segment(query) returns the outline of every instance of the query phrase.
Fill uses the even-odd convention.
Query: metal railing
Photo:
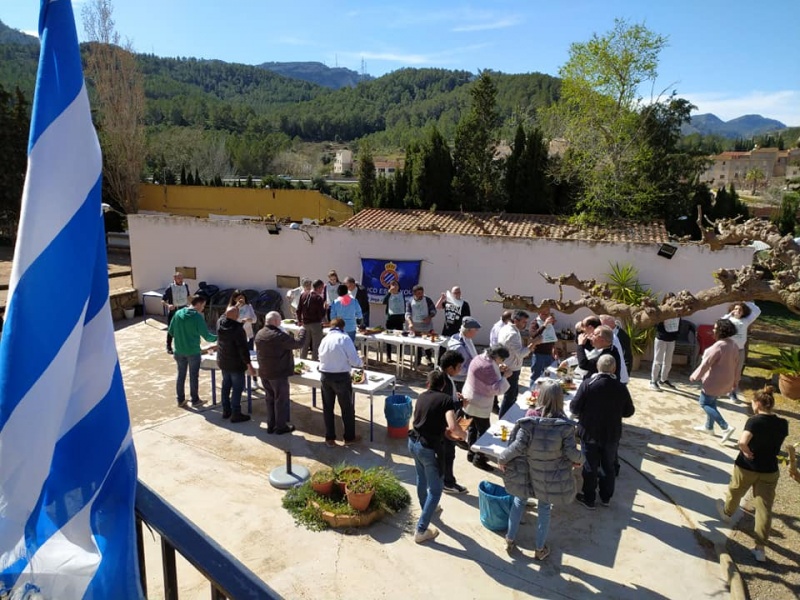
[[[143,523],[161,536],[161,549],[165,600],[175,600],[179,599],[176,564],[176,552],[180,554],[210,582],[211,600],[247,600],[280,600],[282,597],[233,556],[214,541],[182,514],[142,482],[138,481],[135,506],[137,535],[137,545],[141,582],[143,593],[147,597]]]

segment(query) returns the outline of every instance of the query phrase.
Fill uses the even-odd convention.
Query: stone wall
[[[134,308],[137,304],[141,303],[141,298],[137,290],[133,288],[128,288],[114,291],[110,294],[110,304],[113,320],[119,320],[124,318],[124,314],[123,309],[128,308]]]

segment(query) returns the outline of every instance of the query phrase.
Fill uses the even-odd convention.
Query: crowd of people
[[[530,497],[537,500],[536,559],[543,560],[551,553],[546,543],[552,507],[577,502],[588,510],[611,504],[619,471],[618,451],[623,421],[636,411],[627,385],[632,367],[631,341],[623,327],[610,315],[591,315],[576,323],[575,355],[564,358],[554,328],[556,318],[547,307],[532,316],[524,310],[504,311],[491,329],[489,347],[480,353],[473,340],[482,328],[456,285],[433,301],[419,284],[406,299],[395,281],[383,299],[387,329],[429,332],[438,310],[444,310],[445,349],[436,368],[428,372],[426,388],[415,403],[407,447],[416,467],[417,493],[421,511],[414,538],[419,544],[435,538],[439,532],[432,524],[442,493],[468,493],[455,474],[456,447],[467,449],[467,460],[478,469],[495,471],[484,454],[473,450],[476,441],[490,428],[492,411],[502,418],[518,400],[523,362],[530,356],[530,389],[541,380],[535,405],[515,424],[496,466],[513,498],[505,538],[507,551],[514,552],[522,515]],[[342,439],[345,446],[361,441],[355,430],[351,369],[364,367],[354,343],[357,328],[369,323],[369,304],[365,288],[349,276],[342,283],[332,270],[327,281],[306,279],[287,295],[300,327],[297,337],[283,330],[279,311],[268,312],[262,328],[255,333],[256,315],[243,293],[236,289],[218,322],[216,335],[208,331],[203,316],[206,298],[191,293],[178,272],[163,296],[168,320],[167,349],[177,364],[176,395],[178,406],[186,407],[185,382],[188,373],[192,407],[204,404],[197,391],[202,339],[216,344],[218,368],[222,371],[222,417],[236,423],[251,419],[240,408],[247,373],[263,386],[267,410],[267,433],[281,435],[295,430],[289,419],[289,378],[294,372],[294,352],[320,362],[325,443],[337,446],[335,407],[338,403],[343,425]],[[777,456],[788,433],[788,422],[775,414],[772,388],[755,393],[751,405],[753,413],[738,441],[739,451],[726,498],[717,502],[721,519],[730,521],[747,489],[752,489],[756,510],[756,560],[764,561],[778,474]],[[706,421],[694,429],[710,435],[718,424],[722,444],[730,441],[736,429],[721,414],[716,400],[725,394],[737,402],[749,326],[761,313],[754,303],[734,303],[725,316],[713,325],[714,341],[688,379],[700,383],[699,403]],[[649,387],[654,391],[676,388],[669,378],[680,319],[666,319],[657,325]],[[540,378],[548,366],[572,370],[581,381],[566,411],[560,383]],[[251,364],[252,348],[258,359],[258,373]],[[582,484],[579,490],[576,470],[580,471]]]

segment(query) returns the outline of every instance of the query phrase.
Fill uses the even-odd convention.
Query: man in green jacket
[[[169,324],[168,331],[173,338],[174,356],[177,366],[177,373],[176,390],[178,406],[183,408],[187,402],[185,395],[185,382],[187,369],[189,373],[191,403],[193,407],[203,406],[204,402],[199,397],[199,373],[202,351],[200,347],[200,337],[209,342],[215,342],[217,337],[208,331],[203,314],[206,302],[205,296],[196,295],[191,298],[190,305],[178,310]]]

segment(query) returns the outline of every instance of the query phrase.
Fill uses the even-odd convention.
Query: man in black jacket
[[[245,381],[245,373],[255,377],[255,371],[251,365],[246,333],[243,324],[238,321],[239,313],[238,305],[229,307],[217,323],[217,364],[222,373],[221,399],[223,411],[223,419],[230,418],[233,423],[249,421],[252,417],[241,412],[241,399]]]
[[[300,337],[296,339],[280,327],[282,316],[276,311],[270,311],[265,318],[265,326],[256,334],[255,344],[259,366],[259,376],[265,391],[267,410],[267,432],[278,434],[290,433],[295,430],[294,426],[288,423],[289,413],[290,391],[288,378],[294,374],[294,363],[293,350],[304,348],[307,331],[301,326]]]
[[[586,378],[598,372],[597,365],[599,358],[604,355],[611,355],[614,359],[614,370],[611,372],[618,376],[619,372],[618,366],[621,364],[621,357],[616,349],[613,345],[613,330],[606,326],[601,326],[595,327],[591,335],[584,333],[579,334],[576,352],[578,366],[587,373]]]
[[[586,461],[583,466],[583,489],[576,499],[588,509],[594,510],[596,493],[599,484],[600,501],[603,506],[608,506],[615,489],[615,471],[614,464],[622,428],[622,419],[632,416],[635,410],[630,394],[626,386],[619,382],[614,373],[617,367],[615,358],[609,354],[603,354],[597,361],[598,372],[584,379],[570,405],[571,413],[579,420],[578,431]]]

